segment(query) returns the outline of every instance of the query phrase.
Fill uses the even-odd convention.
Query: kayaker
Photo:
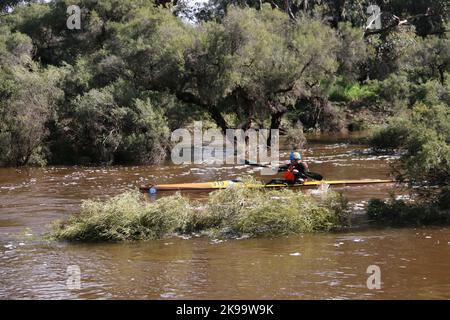
[[[306,162],[302,161],[302,156],[300,152],[295,152],[291,152],[289,160],[290,160],[290,163],[279,167],[279,172],[284,172],[284,179],[289,183],[295,184],[293,183],[303,184],[307,178],[306,174],[309,170],[308,166]]]

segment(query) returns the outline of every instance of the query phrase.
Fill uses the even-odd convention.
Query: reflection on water
[[[402,229],[375,229],[357,228],[344,233],[314,234],[285,238],[217,241],[213,239],[194,238],[187,240],[176,238],[136,243],[108,244],[82,244],[48,243],[41,239],[53,220],[66,218],[78,211],[81,200],[89,198],[103,198],[136,189],[139,185],[149,182],[191,182],[234,178],[247,173],[263,180],[272,177],[258,177],[259,169],[245,166],[175,166],[167,164],[163,166],[95,168],[60,167],[41,169],[0,169],[0,298],[103,299],[115,298],[138,299],[239,299],[293,299],[316,298],[338,299],[359,298],[445,298],[450,299],[450,228]],[[348,144],[343,141],[319,141],[304,152],[312,169],[331,179],[387,178],[389,170],[389,163],[394,157],[372,155],[362,146]],[[355,214],[361,214],[369,197],[387,197],[390,191],[384,185],[340,187],[352,202]],[[382,290],[370,290],[366,288],[367,266],[376,264],[381,268]],[[81,270],[81,290],[71,290],[66,287],[66,270],[69,265],[78,265]],[[203,199],[208,194],[196,192],[187,195]],[[287,149],[281,156],[287,157]]]

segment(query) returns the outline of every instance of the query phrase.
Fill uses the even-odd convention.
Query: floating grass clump
[[[86,201],[82,204],[81,213],[64,222],[59,221],[54,224],[51,236],[54,239],[74,241],[113,241],[157,239],[177,234],[201,233],[216,237],[239,237],[245,235],[251,237],[296,234],[305,232],[326,231],[348,224],[349,216],[345,199],[339,194],[332,192],[316,197],[289,190],[272,190],[248,189],[237,186],[229,189],[213,192],[205,202],[194,201],[180,195],[165,197],[153,202],[148,201],[142,194],[125,193],[105,201]]]
[[[348,214],[345,201],[341,195],[336,193],[329,193],[320,198],[314,197],[290,190],[259,190],[243,188],[232,188],[211,194],[208,201],[207,210],[212,219],[214,227],[230,229],[237,234],[246,234],[251,236],[268,235],[281,235],[328,230],[342,225],[348,222]]]
[[[58,221],[54,223],[52,237],[58,239],[63,239],[77,241],[112,241],[156,239],[172,233],[188,233],[200,229],[196,222],[202,220],[203,210],[195,210],[187,198],[178,195],[164,198],[152,203],[146,201],[143,195],[128,192],[104,201],[96,201],[90,200],[83,202],[80,214],[72,217],[66,222]]]

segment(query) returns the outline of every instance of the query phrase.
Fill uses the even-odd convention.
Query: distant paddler
[[[323,180],[323,175],[310,171],[308,165],[304,160],[301,153],[295,149],[290,153],[289,162],[290,163],[276,167],[269,167],[271,166],[251,162],[246,160],[245,163],[249,165],[261,167],[272,168],[273,170],[277,170],[277,172],[284,172],[284,180],[275,179],[267,184],[279,183],[294,184],[298,184],[302,185],[309,178],[320,181]]]
[[[292,151],[289,158],[290,163],[283,165],[278,168],[278,172],[284,172],[284,178],[287,183],[294,184],[303,184],[307,180],[308,176],[309,169],[308,164],[304,161],[302,161],[302,156],[300,152]]]

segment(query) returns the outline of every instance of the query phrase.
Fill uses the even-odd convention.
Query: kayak
[[[258,183],[245,183],[239,180],[229,180],[209,182],[193,183],[165,184],[143,186],[139,188],[141,192],[146,193],[155,194],[160,191],[193,191],[197,190],[202,191],[212,191],[222,189],[226,189],[238,185],[247,188],[265,188],[269,189],[286,188],[307,188],[316,187],[324,184],[341,186],[350,185],[368,185],[373,184],[394,183],[394,180],[371,179],[361,180],[333,180],[311,181],[307,181],[302,184],[291,184],[281,180],[274,180],[266,184]]]

